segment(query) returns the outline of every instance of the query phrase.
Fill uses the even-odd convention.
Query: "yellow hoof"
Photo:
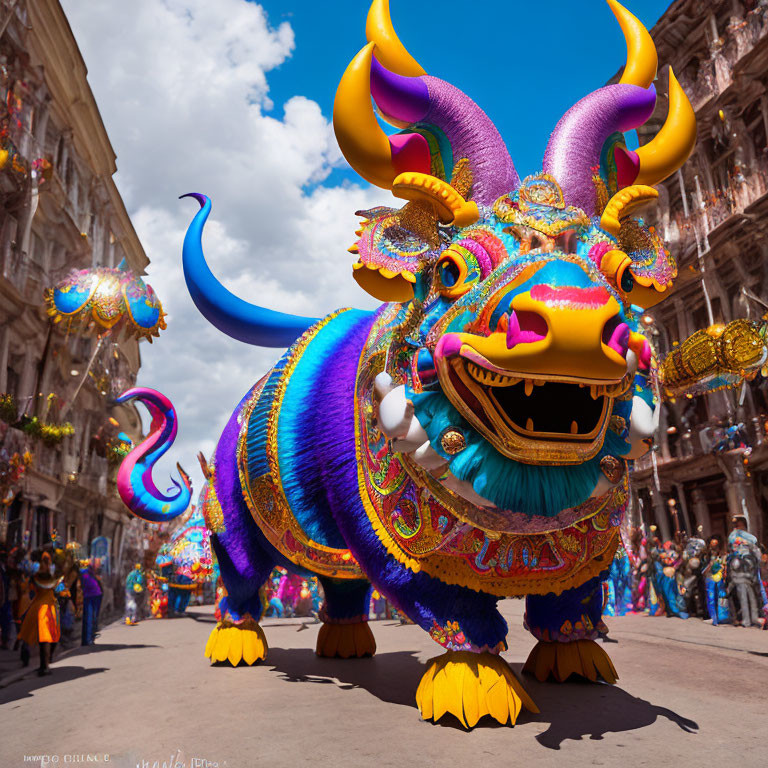
[[[376,649],[376,642],[367,621],[346,624],[337,624],[323,623],[319,631],[316,648],[316,656],[331,658],[344,658],[374,656]]]
[[[465,727],[473,728],[482,717],[489,716],[503,725],[508,723],[514,725],[523,706],[532,713],[539,713],[538,709],[514,674],[507,662],[498,655],[487,653],[478,654],[468,651],[450,651],[429,661],[427,671],[422,678],[416,693],[416,702],[423,719],[437,721],[448,712],[460,720]]]
[[[619,679],[614,666],[604,649],[593,640],[577,640],[570,643],[550,642],[539,641],[532,650],[524,667],[524,671],[533,674],[539,682],[543,682],[551,675],[557,682],[563,682],[573,675],[578,675],[594,682],[600,677],[607,683],[613,684]]]
[[[255,623],[242,627],[236,625],[219,623],[212,631],[207,642],[205,650],[205,656],[211,659],[211,663],[227,661],[233,666],[237,666],[241,660],[250,665],[266,658],[268,647],[267,640],[261,627]]]

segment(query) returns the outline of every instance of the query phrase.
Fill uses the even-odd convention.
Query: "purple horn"
[[[582,209],[591,216],[596,214],[597,202],[596,191],[592,180],[593,168],[600,165],[600,155],[605,142],[614,132],[625,132],[641,126],[649,119],[655,107],[656,93],[653,86],[647,89],[630,84],[612,84],[596,90],[579,101],[561,118],[551,136],[544,156],[543,169],[554,177],[560,185],[567,203]]]
[[[389,71],[374,56],[371,68],[371,93],[383,117],[397,127],[404,128],[419,122],[433,125],[442,130],[451,146],[454,162],[467,157],[473,177],[471,200],[481,204],[490,205],[501,196],[514,190],[519,186],[520,180],[508,151],[500,134],[488,116],[464,93],[446,82],[431,76],[405,77]]]

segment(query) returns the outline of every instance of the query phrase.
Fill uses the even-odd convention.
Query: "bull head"
[[[377,317],[392,324],[386,371],[377,380],[380,426],[395,448],[438,476],[442,484],[474,504],[533,518],[551,518],[626,480],[627,461],[644,453],[654,427],[650,345],[639,331],[639,315],[669,294],[678,269],[653,227],[646,226],[637,211],[658,196],[653,186],[677,170],[692,152],[696,136],[694,111],[670,69],[669,114],[656,138],[633,152],[626,148],[623,133],[643,125],[654,111],[657,58],[653,42],[641,23],[615,0],[607,0],[624,33],[629,55],[620,81],[587,94],[562,117],[551,136],[543,159],[543,172],[521,181],[499,132],[483,111],[458,89],[426,73],[399,41],[389,18],[388,0],[374,0],[367,17],[367,42],[344,72],[334,103],[334,127],[342,152],[360,176],[407,201],[403,208],[380,207],[365,212],[352,252],[358,255],[353,277],[368,293],[389,304]],[[195,304],[214,325],[237,339],[264,346],[285,346],[298,337],[315,320],[273,312],[234,297],[213,276],[203,258],[201,236],[211,202],[196,194],[201,206],[184,239],[184,274]],[[381,129],[371,101],[381,117],[399,130],[390,137]],[[509,528],[502,518],[494,530]]]
[[[508,151],[492,122],[469,98],[448,83],[427,75],[400,43],[389,20],[388,0],[374,0],[367,19],[367,43],[348,66],[335,96],[334,125],[341,150],[354,169],[367,180],[408,201],[405,207],[365,210],[355,245],[354,277],[365,290],[380,300],[404,304],[401,358],[413,361],[407,369],[381,382],[381,426],[402,453],[410,453],[431,470],[448,465],[442,479],[469,500],[515,510],[534,500],[536,514],[552,515],[620,481],[628,459],[645,452],[652,429],[651,350],[638,325],[639,315],[669,294],[678,270],[655,230],[636,215],[640,207],[657,199],[656,184],[678,169],[693,150],[696,133],[693,109],[670,69],[670,114],[656,138],[636,151],[627,150],[622,133],[641,126],[654,112],[657,57],[651,37],[638,20],[614,0],[608,1],[627,39],[628,59],[620,81],[585,96],[562,117],[548,142],[541,173],[520,181]],[[390,137],[379,127],[372,100],[382,118],[400,130]],[[444,436],[457,433],[462,437],[447,446]],[[499,477],[510,476],[523,492]]]

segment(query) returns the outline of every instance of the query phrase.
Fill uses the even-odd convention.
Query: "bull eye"
[[[620,280],[620,287],[622,291],[626,294],[631,293],[633,289],[635,284],[634,279],[628,267],[623,273]]]
[[[451,260],[447,260],[440,265],[440,282],[447,288],[452,288],[457,284],[460,278],[460,271],[457,265]]]
[[[454,243],[442,253],[436,265],[435,271],[437,287],[443,296],[450,298],[457,298],[470,290],[480,277],[480,270],[474,257],[464,248]]]

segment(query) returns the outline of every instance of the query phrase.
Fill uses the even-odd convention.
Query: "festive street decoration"
[[[58,444],[66,437],[72,436],[75,432],[73,425],[69,422],[57,423],[48,422],[36,416],[31,416],[24,414],[19,414],[19,407],[13,395],[4,392],[0,397],[0,420],[36,439],[39,439],[47,445],[52,447]]]
[[[81,270],[72,270],[68,276],[54,287],[46,290],[44,295],[50,317],[54,324],[65,323],[67,333],[97,336],[97,341],[85,370],[71,399],[63,408],[64,416],[71,409],[83,385],[90,375],[95,361],[105,341],[110,338],[117,338],[121,331],[124,336],[150,341],[167,327],[161,303],[152,288],[122,262],[117,268],[99,267]],[[99,380],[95,384],[106,394],[108,382]]]
[[[373,0],[366,28],[368,42],[352,60],[337,89],[333,124],[343,155],[362,177],[407,202],[401,209],[381,206],[365,211],[352,251],[354,280],[383,304],[377,311],[339,310],[319,320],[279,313],[243,302],[217,282],[204,260],[201,238],[212,204],[203,194],[191,195],[200,205],[183,242],[183,267],[188,289],[201,313],[221,331],[250,344],[291,347],[237,405],[206,468],[206,520],[225,589],[205,654],[213,661],[253,663],[267,655],[259,590],[276,563],[303,577],[317,575],[325,593],[316,653],[344,658],[374,654],[376,644],[367,622],[371,585],[446,651],[431,661],[415,695],[423,718],[438,720],[449,712],[470,728],[485,716],[513,725],[522,710],[538,711],[500,652],[506,648],[507,625],[495,606],[500,597],[526,596],[525,625],[537,641],[525,668],[540,680],[579,677],[616,682],[616,670],[596,638],[607,630],[601,621],[604,582],[615,555],[628,502],[630,461],[644,454],[656,425],[656,361],[641,328],[642,311],[668,296],[678,273],[657,231],[637,214],[658,195],[652,187],[681,168],[695,144],[695,118],[689,100],[669,70],[669,113],[659,135],[636,150],[627,149],[622,133],[643,125],[654,113],[657,58],[649,33],[617,0],[607,0],[627,38],[628,58],[620,82],[588,94],[562,117],[548,143],[541,172],[521,181],[497,129],[476,104],[450,84],[428,75],[400,43],[390,23],[387,0]],[[133,449],[121,466],[118,483],[127,506],[144,519],[167,521],[185,509],[155,489],[150,469],[174,438],[177,417],[170,402],[158,392],[134,389],[122,396],[144,402],[155,416],[148,440]],[[387,136],[378,124],[371,102],[400,132]]]
[[[744,381],[753,379],[765,364],[768,357],[768,347],[766,343],[766,332],[768,325],[765,321],[759,322],[737,319],[725,325],[713,325],[704,330],[697,331],[669,354],[660,366],[659,376],[665,395],[669,397],[703,394],[741,385]]]
[[[148,284],[122,264],[119,268],[98,267],[90,269],[72,270],[68,276],[54,287],[45,292],[48,313],[55,323],[65,322],[67,332],[99,335],[107,332],[151,340],[166,328],[165,317],[160,300]]]

